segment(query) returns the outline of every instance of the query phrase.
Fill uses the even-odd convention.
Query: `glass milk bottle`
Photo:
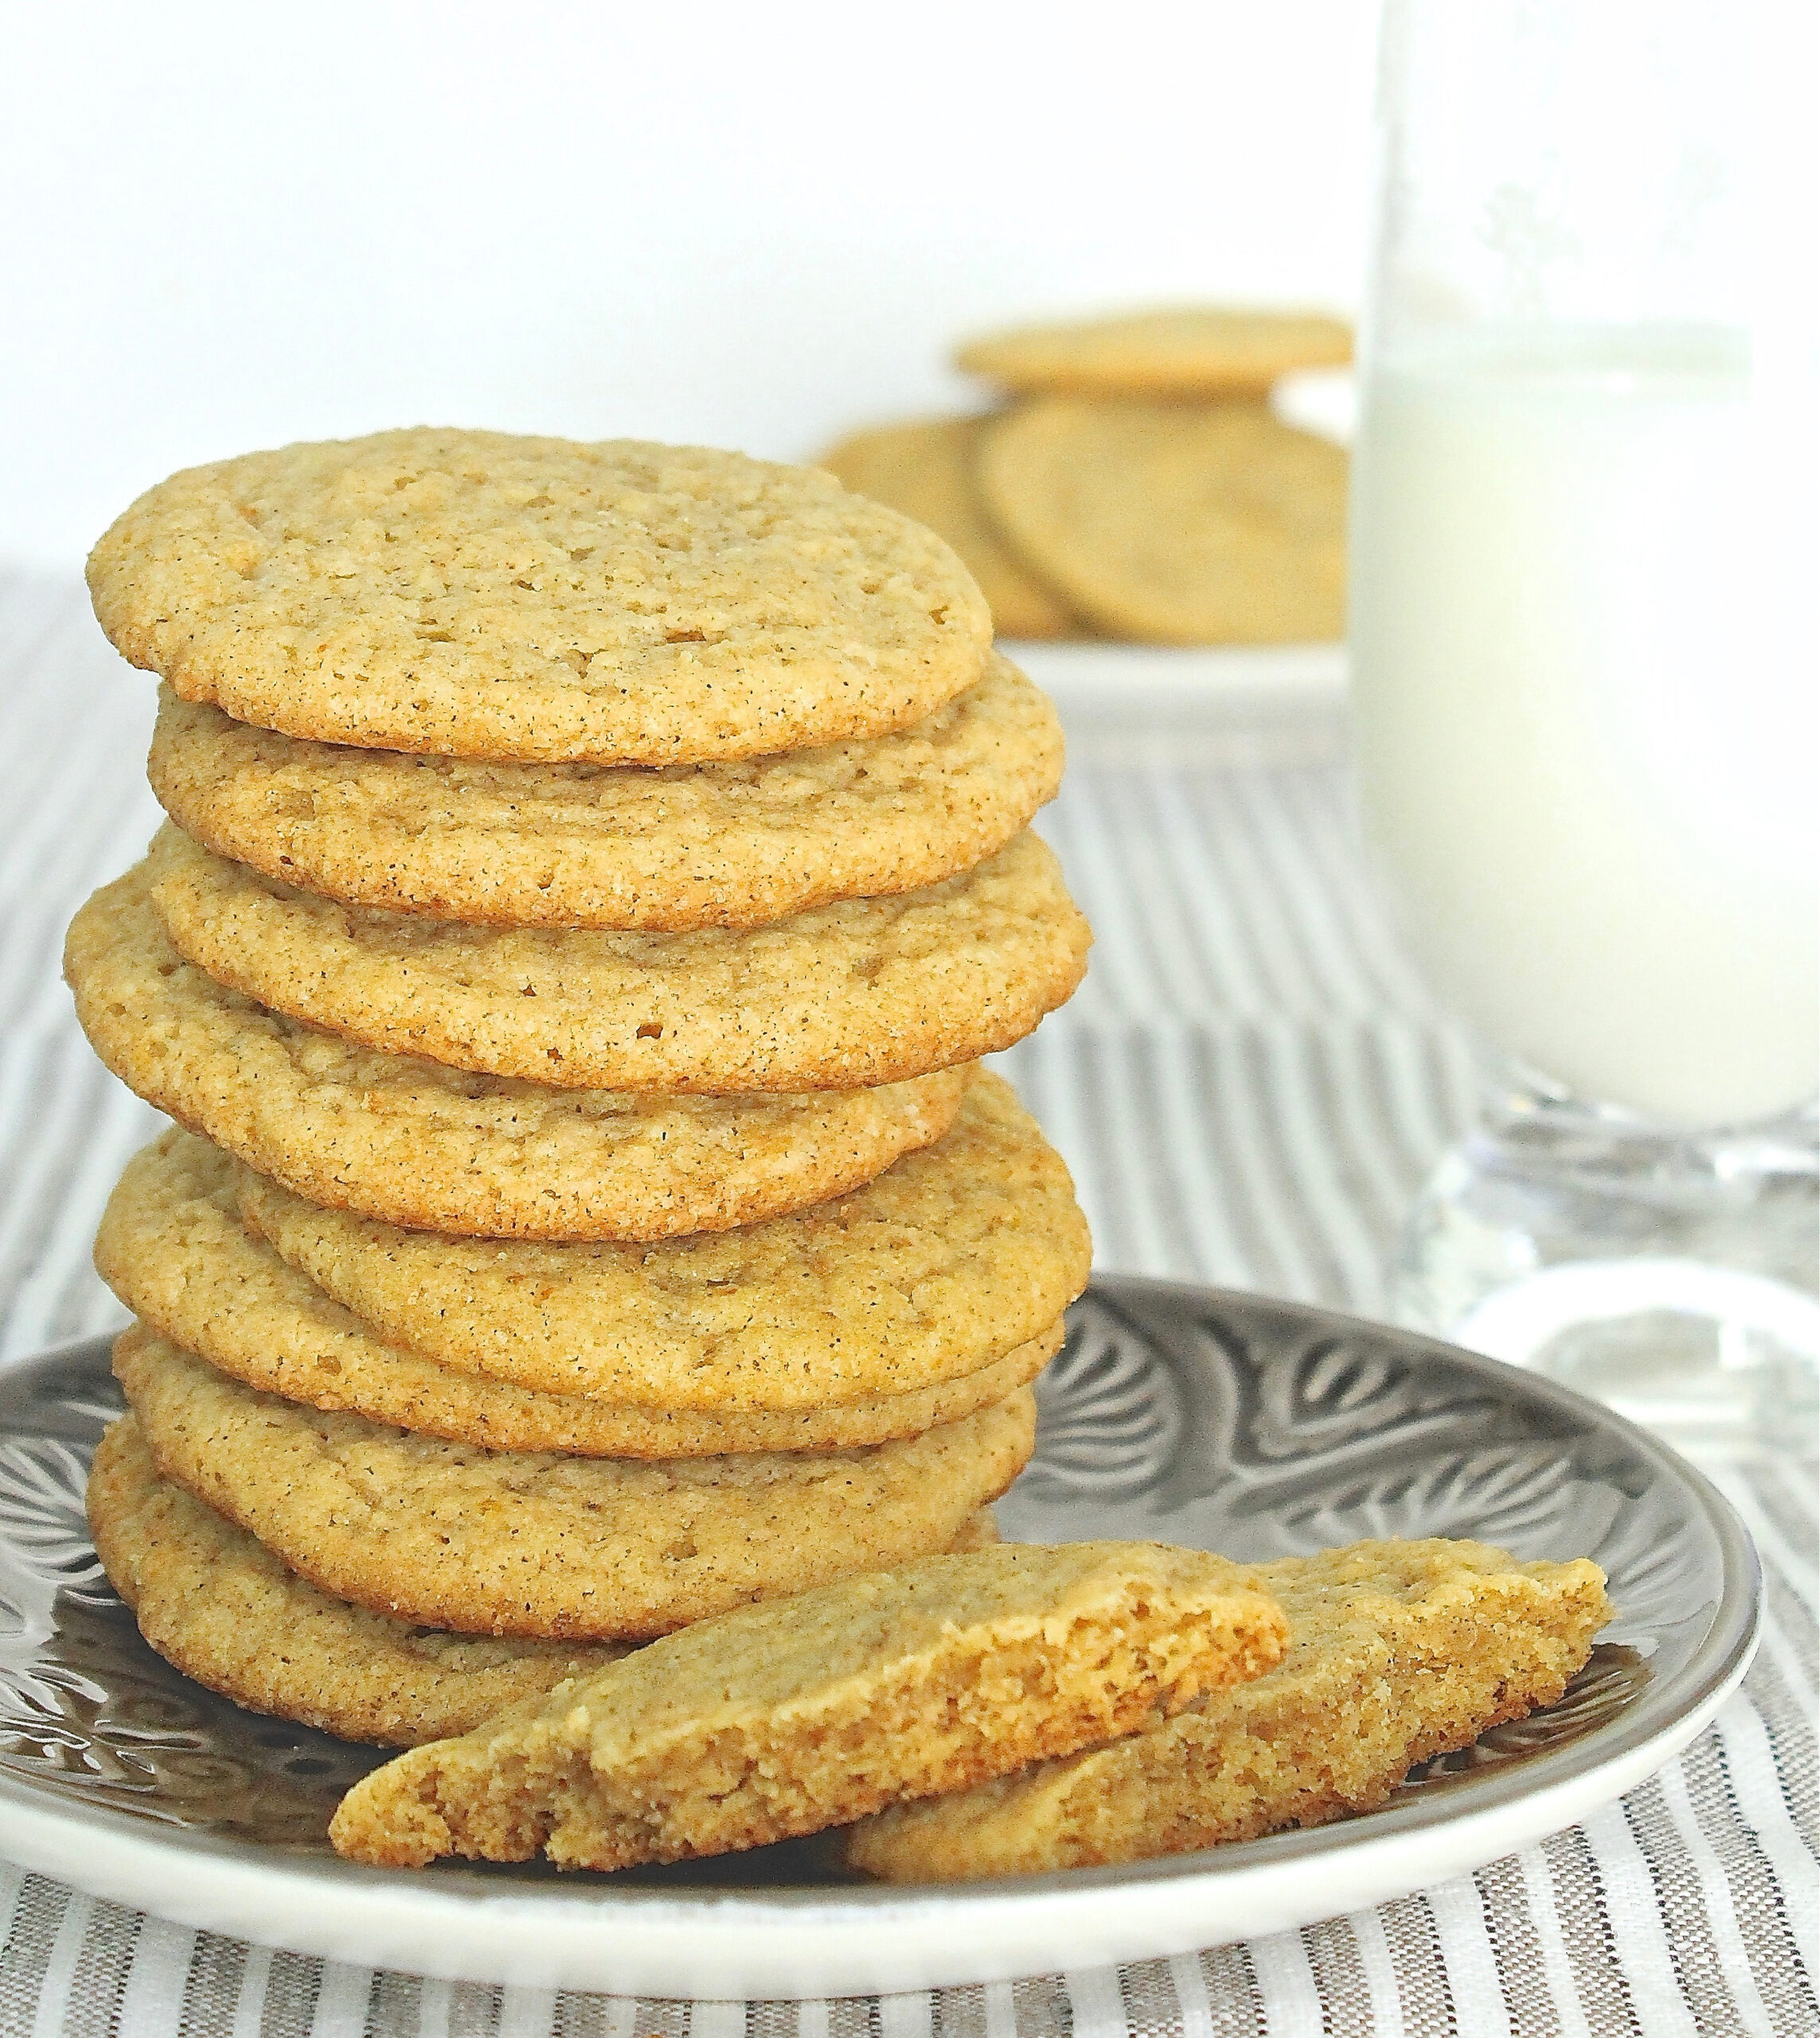
[[[1500,1055],[1481,1127],[1443,1162],[1409,1219],[1392,1290],[1404,1319],[1552,1371],[1689,1439],[1745,1435],[1802,1417],[1819,1340],[1813,1099],[1820,1083],[1820,861],[1812,544],[1819,543],[1806,336],[1755,288],[1744,51],[1734,11],[1667,0],[1388,0],[1382,52],[1383,184],[1353,486],[1350,630],[1361,823],[1402,931],[1435,989]]]

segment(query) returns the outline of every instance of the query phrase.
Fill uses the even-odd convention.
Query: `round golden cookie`
[[[109,1199],[96,1241],[96,1265],[121,1302],[158,1334],[250,1386],[322,1410],[346,1410],[380,1423],[498,1450],[640,1458],[674,1458],[753,1451],[842,1450],[920,1434],[1000,1401],[1030,1382],[1062,1343],[1062,1322],[976,1372],[919,1392],[825,1407],[722,1412],[619,1404],[576,1395],[546,1393],[452,1368],[388,1341],[292,1268],[240,1222],[235,1204],[236,1163],[205,1140],[174,1129],[132,1158]]]
[[[131,662],[162,673],[184,699],[212,701],[236,719],[305,738],[440,755],[526,760],[663,764],[772,753],[896,729],[930,713],[978,678],[990,636],[990,611],[965,568],[940,538],[889,510],[849,494],[828,474],[708,449],[423,428],[265,451],[174,474],[142,496],[104,534],[88,560],[88,582],[102,629]]]
[[[850,435],[822,455],[818,462],[855,493],[886,504],[937,531],[955,549],[976,579],[991,608],[995,630],[1002,636],[1040,640],[1075,634],[1074,620],[1060,599],[1025,568],[985,516],[978,499],[974,470],[982,420],[974,416],[922,420],[873,428]]]
[[[893,734],[767,759],[653,769],[576,764],[490,763],[316,744],[256,728],[162,689],[148,771],[160,801],[183,829],[217,853],[309,890],[348,902],[475,923],[667,930],[759,925],[838,899],[901,892],[955,874],[1000,849],[1056,791],[1064,761],[1060,728],[1046,696],[996,654],[984,678],[922,720]]]
[[[225,990],[171,948],[150,904],[144,865],[92,897],[72,923],[64,958],[80,1021],[101,1060],[143,1098],[307,1197],[402,1224],[482,1237],[654,1239],[738,1225],[815,1203],[869,1180],[900,1154],[939,1136],[958,1111],[966,1071],[943,1071],[898,1085],[801,1095],[694,1097],[568,1088],[459,1071],[434,1061],[364,1048]]]
[[[491,1452],[375,1424],[350,1414],[318,1412],[251,1389],[137,1327],[116,1341],[114,1365],[159,1471],[246,1531],[318,1589],[379,1613],[456,1632],[606,1640],[645,1639],[753,1600],[778,1597],[950,1548],[977,1509],[1006,1490],[1033,1449],[1035,1407],[1030,1391],[921,1437],[839,1454],[765,1454],[656,1462]]]
[[[642,1247],[602,1243],[555,1245],[443,1239],[317,1208],[246,1169],[237,1181],[239,1212],[291,1265],[389,1341],[446,1365],[548,1393],[726,1414],[835,1407],[921,1391],[967,1376],[1046,1333],[1087,1281],[1091,1244],[1065,1168],[1001,1078],[977,1072],[951,1132],[849,1195],[760,1225]]]
[[[1223,309],[1204,306],[1161,309],[1017,329],[972,341],[958,350],[958,365],[1009,391],[1025,394],[1051,392],[1093,396],[1220,396],[1263,393],[1283,375],[1299,369],[1344,365],[1352,359],[1352,332],[1347,323],[1316,313]]]
[[[1089,936],[1049,847],[1029,831],[970,873],[903,895],[831,904],[764,927],[675,933],[477,927],[327,901],[217,857],[168,824],[154,839],[147,860],[155,910],[176,950],[211,978],[268,1008],[373,1048],[486,1073],[576,1087],[664,1092],[823,1091],[893,1083],[1010,1046],[1072,993],[1084,972]]]
[[[1314,642],[1339,638],[1344,629],[1347,459],[1339,447],[1280,423],[1262,404],[1235,403],[1197,407],[1050,397],[1009,414],[990,428],[980,464],[982,491],[1009,536],[1082,611],[1104,629],[1127,637],[1174,643]]]
[[[97,1448],[88,1489],[88,1515],[98,1556],[149,1645],[186,1675],[252,1711],[295,1720],[351,1741],[405,1747],[466,1732],[506,1708],[547,1692],[566,1677],[588,1674],[627,1653],[625,1646],[476,1637],[427,1629],[335,1599],[296,1575],[258,1541],[158,1473],[135,1418],[129,1415],[111,1425]]]

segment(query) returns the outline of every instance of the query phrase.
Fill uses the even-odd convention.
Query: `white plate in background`
[[[1343,741],[1348,681],[1346,649],[1340,643],[1254,646],[1170,647],[1118,642],[1002,641],[1000,649],[1055,700],[1076,762],[1119,763],[1300,763],[1326,761],[1338,754]]]

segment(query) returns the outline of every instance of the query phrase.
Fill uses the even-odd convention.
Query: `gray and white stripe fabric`
[[[1802,1459],[1760,1458],[1720,1475],[1757,1540],[1769,1579],[1770,1626],[1746,1688],[1682,1760],[1580,1829],[1409,1899],[1278,1937],[1166,1962],[869,2001],[695,2005],[465,1986],[342,1967],[189,1932],[0,1867],[0,2037],[348,2038],[360,2033],[625,2038],[1408,2038],[1820,2033],[1814,1474]],[[1105,1267],[1241,1286],[1372,1313],[1381,1305],[1381,1266],[1402,1208],[1471,1103],[1470,1047],[1431,1005],[1384,927],[1358,869],[1337,763],[1305,740],[1295,761],[1269,762],[1270,745],[1179,740],[1167,729],[1150,747],[1077,743],[1067,788],[1045,822],[1099,939],[1084,990],[1006,1064],[1073,1168]],[[0,578],[0,1357],[14,1357],[118,1320],[88,1263],[92,1231],[118,1169],[157,1123],[88,1054],[57,976],[62,927],[87,891],[131,861],[156,822],[143,774],[151,691],[101,643],[76,585]]]

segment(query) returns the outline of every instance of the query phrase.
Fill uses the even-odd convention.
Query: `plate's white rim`
[[[1051,697],[1076,762],[1111,767],[1138,766],[1305,764],[1330,759],[1339,753],[1349,695],[1347,653],[1343,644],[1169,648],[1115,642],[1006,642],[999,647]]]
[[[6,1789],[5,1852],[18,1862],[88,1892],[201,1929],[346,1962],[445,1979],[648,1996],[757,2000],[891,1993],[1018,1978],[1027,1974],[1169,1956],[1295,1927],[1397,1897],[1522,1849],[1602,1806],[1650,1775],[1697,1736],[1744,1677],[1756,1643],[1701,1703],[1653,1737],[1583,1772],[1415,1829],[1383,1831],[1369,1821],[1248,1843],[1248,1860],[1138,1864],[1162,1874],[1099,1870],[931,1892],[807,1890],[795,1893],[621,1892],[538,1890],[435,1888],[432,1880],[314,1860],[282,1864],[266,1849],[222,1850],[173,1845],[76,1807],[64,1817]],[[1346,1844],[1315,1851],[1303,1843],[1338,1835]]]
[[[1400,1895],[1527,1845],[1623,1794],[1689,1744],[1741,1681],[1755,1653],[1762,1618],[1761,1574],[1753,1544],[1731,1506],[1700,1471],[1646,1431],[1556,1383],[1438,1341],[1397,1332],[1466,1371],[1521,1379],[1525,1394],[1616,1433],[1681,1485],[1712,1530],[1722,1560],[1719,1603],[1712,1627],[1669,1688],[1647,1687],[1632,1707],[1559,1750],[1386,1806],[1362,1818],[1185,1856],[1110,1868],[917,1890],[867,1885],[756,1891],[517,1884],[465,1868],[400,1874],[167,1828],[101,1807],[64,1802],[0,1775],[0,1855],[101,1897],[203,1929],[326,1958],[449,1979],[649,1995],[762,1999],[924,1989],[1171,1954],[1296,1927]],[[1219,1291],[1186,1283],[1101,1275],[1104,1287],[1219,1300]],[[1337,1327],[1357,1324],[1339,1313],[1287,1304]]]
[[[1335,707],[1343,703],[1348,691],[1349,654],[1344,642],[1198,646],[1169,646],[1103,640],[1020,640],[999,639],[998,648],[1064,707],[1092,701],[1123,706],[1185,705],[1197,699],[1220,698],[1249,702],[1287,701],[1310,707]]]

